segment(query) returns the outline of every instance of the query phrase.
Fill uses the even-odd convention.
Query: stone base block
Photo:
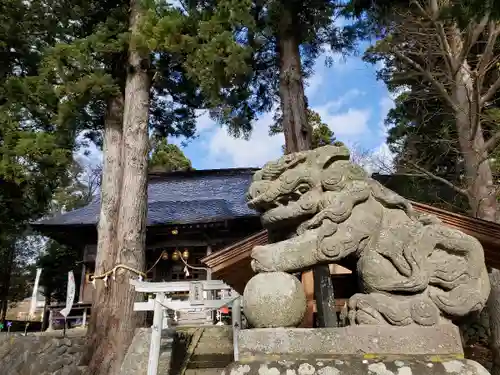
[[[241,330],[238,335],[239,361],[260,360],[290,359],[327,358],[340,355],[414,355],[456,355],[463,356],[462,342],[458,328],[450,323],[431,327],[413,326],[404,327],[386,326],[352,326],[340,328],[317,328],[313,329],[299,328],[270,328]]]
[[[221,375],[366,375],[489,375],[488,371],[475,361],[450,357],[446,358],[436,357],[415,356],[410,358],[399,357],[395,359],[385,358],[373,358],[353,357],[349,358],[345,356],[335,360],[331,359],[325,360],[319,359],[304,361],[279,360],[273,361],[247,361],[234,362],[223,370]]]

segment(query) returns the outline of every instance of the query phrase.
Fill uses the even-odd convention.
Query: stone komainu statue
[[[348,324],[434,325],[483,309],[490,291],[482,246],[475,238],[444,225],[433,215],[418,216],[408,201],[370,178],[363,169],[349,161],[349,151],[346,147],[326,146],[314,150],[289,154],[267,164],[255,174],[248,193],[249,207],[260,212],[264,228],[293,234],[290,239],[254,248],[252,254],[252,268],[257,272],[285,271],[290,272],[303,270],[319,263],[338,263],[350,258],[354,258],[362,292],[351,297],[348,303]]]

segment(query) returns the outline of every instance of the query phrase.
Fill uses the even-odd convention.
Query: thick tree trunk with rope
[[[137,273],[129,270],[144,272],[145,262],[145,243],[147,212],[147,185],[149,93],[150,89],[149,54],[141,52],[134,43],[143,14],[140,0],[130,0],[130,25],[131,39],[129,51],[122,121],[110,115],[105,134],[107,142],[105,156],[101,213],[99,227],[99,238],[96,275],[116,269],[105,285],[104,280],[97,280],[89,333],[90,357],[88,374],[97,375],[119,375],[125,355],[134,336],[135,330],[143,316],[133,311],[136,293],[129,283],[130,279],[138,277]]]
[[[118,250],[117,243],[117,229],[119,210],[121,199],[121,192],[123,169],[122,151],[123,129],[123,96],[117,96],[110,99],[107,104],[108,107],[105,122],[103,159],[103,171],[101,189],[101,204],[98,228],[98,245],[97,249],[95,275],[100,275],[113,268],[116,262]],[[105,363],[107,337],[112,334],[111,315],[107,312],[116,286],[112,282],[107,289],[102,280],[96,280],[91,316],[87,335],[89,339],[86,353],[82,360],[82,364],[89,365],[89,374],[98,374],[101,364]]]

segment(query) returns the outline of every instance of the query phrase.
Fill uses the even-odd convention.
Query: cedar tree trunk
[[[121,146],[111,149],[117,153],[107,161],[119,170],[114,181],[105,180],[115,189],[112,196],[108,198],[111,205],[107,209],[113,211],[107,217],[109,232],[104,232],[103,236],[109,235],[114,236],[109,240],[112,257],[108,253],[99,256],[113,261],[109,263],[101,260],[101,264],[107,264],[104,268],[108,270],[120,263],[143,273],[145,264],[145,242],[147,211],[147,173],[149,94],[150,90],[149,61],[149,53],[138,49],[134,42],[138,34],[143,12],[140,0],[130,0],[130,26],[131,38],[129,50],[123,114],[123,126],[115,134],[115,142],[120,142]],[[139,276],[124,269],[118,269],[114,280],[110,280],[108,289],[104,290],[101,281],[100,292],[101,298],[94,298],[94,305],[103,304],[91,315],[100,321],[95,322],[92,334],[99,346],[90,363],[89,372],[94,375],[119,375],[125,355],[132,340],[141,316],[134,312],[133,307],[137,295],[129,283],[130,279]],[[112,197],[122,197],[118,201]]]
[[[281,10],[282,14],[278,38],[278,44],[280,63],[280,76],[279,89],[283,119],[283,129],[285,137],[285,153],[302,151],[311,149],[312,141],[312,128],[307,120],[307,107],[304,90],[298,38],[296,34],[296,25],[289,7],[285,3]],[[304,284],[314,284],[314,293],[316,301],[318,322],[321,327],[331,327],[337,325],[334,297],[333,286],[328,265],[316,265],[313,269],[313,274],[309,271],[303,273],[302,280]],[[311,320],[313,304],[309,300],[305,321]]]
[[[298,40],[295,34],[293,16],[290,11],[285,5],[282,10],[283,14],[280,23],[280,32],[278,38],[278,42],[280,65],[280,75],[279,90],[283,120],[283,129],[285,137],[285,143],[286,153],[308,150],[311,148],[312,134],[312,130],[307,121],[307,108],[304,91]]]
[[[98,241],[95,271],[95,275],[99,275],[113,268],[116,263],[118,253],[117,234],[117,227],[121,196],[123,169],[122,153],[123,123],[123,96],[119,95],[109,99],[107,105],[107,111],[105,120],[102,181],[101,186],[101,204],[98,228]],[[87,335],[89,339],[86,353],[82,360],[82,364],[89,364],[89,374],[107,374],[107,368],[113,356],[113,347],[109,339],[115,333],[117,322],[116,312],[113,305],[117,291],[117,284],[111,281],[106,289],[102,280],[97,280],[93,300],[92,311]]]
[[[8,247],[7,252],[7,258],[5,262],[5,266],[3,269],[3,276],[1,293],[0,298],[0,322],[5,321],[9,303],[9,292],[10,288],[13,265],[15,256],[15,246],[13,246],[11,242],[6,243]]]

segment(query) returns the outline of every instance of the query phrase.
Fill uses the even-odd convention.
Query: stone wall
[[[24,336],[17,334],[0,333],[0,359],[1,373],[11,375],[80,375],[82,372],[82,368],[78,366],[82,353],[85,341],[82,335],[64,338],[51,335],[32,335]]]
[[[60,331],[51,333],[22,335],[14,334],[0,333],[0,374],[17,375],[82,375],[85,368],[78,366],[85,342],[84,331],[70,330],[67,338],[62,338]],[[232,333],[230,327],[216,327],[190,328],[186,327],[170,333],[174,340],[162,340],[162,352],[160,358],[159,375],[216,375],[223,368],[232,361]],[[487,350],[488,328],[487,315],[483,314],[477,317],[471,317],[460,326],[465,344],[466,357],[475,360],[489,369],[491,359],[488,356]],[[138,329],[132,344],[127,353],[122,369],[122,375],[146,375],[149,349],[150,329]],[[476,344],[483,343],[482,347]]]
[[[0,375],[84,375],[85,367],[79,365],[83,353],[85,342],[85,330],[69,330],[67,337],[61,337],[62,331],[49,332],[24,335],[20,334],[14,334],[0,333]],[[132,343],[126,355],[122,368],[122,375],[146,375],[147,371],[151,331],[147,328],[142,328],[137,330]],[[170,366],[171,340],[162,340],[162,345],[159,366],[159,374],[168,375]],[[178,342],[179,338],[173,341]],[[180,348],[181,353],[184,348]]]

